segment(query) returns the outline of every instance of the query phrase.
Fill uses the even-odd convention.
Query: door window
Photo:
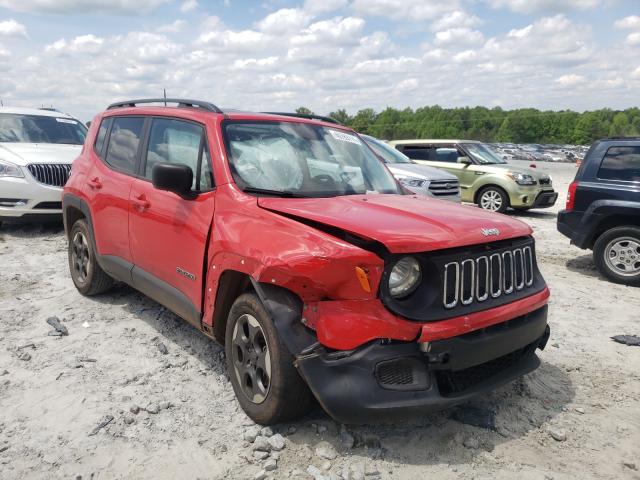
[[[598,178],[602,179],[613,180],[640,182],[640,147],[614,147],[609,148],[603,160],[598,173]]]
[[[113,119],[105,161],[111,166],[126,173],[134,173],[138,149],[144,122],[144,118],[140,117],[119,117]]]
[[[153,167],[159,163],[172,163],[186,165],[192,169],[194,178],[192,187],[195,192],[213,188],[213,178],[208,147],[202,126],[189,122],[171,119],[154,119],[151,128],[145,166],[145,177],[151,180]]]
[[[437,160],[433,157],[431,148],[427,146],[405,146],[402,152],[411,159],[418,160]]]
[[[455,148],[451,148],[447,147],[445,148],[437,148],[435,151],[436,161],[450,163],[457,163],[458,158],[459,154],[458,150]]]

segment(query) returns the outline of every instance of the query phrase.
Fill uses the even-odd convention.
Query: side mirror
[[[466,164],[468,165],[472,163],[471,160],[468,156],[461,156],[457,158],[457,163],[462,164]]]
[[[87,128],[90,128],[91,124],[91,121],[87,121],[85,125],[86,125]]]
[[[192,198],[195,196],[192,191],[193,177],[193,172],[191,168],[184,164],[162,163],[157,163],[152,170],[152,183],[154,188],[172,192],[184,198]]]

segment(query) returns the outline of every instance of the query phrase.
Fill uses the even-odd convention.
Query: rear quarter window
[[[117,117],[112,120],[111,132],[109,138],[105,160],[105,162],[117,170],[127,173],[134,173],[140,140],[144,123],[144,118],[140,117]]]
[[[111,119],[103,119],[101,122],[96,139],[94,147],[96,152],[102,157],[106,136]]]
[[[612,180],[634,182],[640,182],[640,146],[619,146],[609,148],[603,159],[598,172],[598,178],[608,180]]]

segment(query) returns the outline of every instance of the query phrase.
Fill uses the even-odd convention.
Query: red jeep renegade
[[[534,351],[544,348],[548,338],[547,307],[549,291],[537,267],[531,228],[506,216],[407,193],[355,132],[327,119],[221,110],[210,103],[186,100],[165,100],[176,107],[151,106],[166,101],[154,99],[115,103],[93,120],[82,154],[75,162],[62,198],[70,269],[75,287],[85,296],[105,292],[117,279],[146,294],[225,346],[229,375],[242,409],[258,423],[269,424],[301,416],[317,400],[331,416],[342,423],[361,423],[449,407],[533,371],[540,363]]]

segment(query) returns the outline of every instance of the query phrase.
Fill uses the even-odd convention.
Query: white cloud
[[[160,26],[157,30],[158,32],[171,34],[174,33],[178,33],[184,30],[187,25],[186,20],[178,19],[170,24]]]
[[[571,87],[579,85],[586,83],[587,80],[585,76],[575,74],[567,74],[561,76],[554,81],[564,87]]]
[[[90,34],[88,35],[78,36],[71,40],[61,39],[49,45],[45,46],[45,52],[57,55],[84,54],[94,54],[100,52],[105,40]]]
[[[198,0],[184,0],[180,7],[180,11],[184,13],[193,11],[194,10],[198,7]]]
[[[480,18],[463,10],[454,10],[446,14],[432,24],[431,29],[435,31],[442,31],[454,28],[467,28],[474,27],[482,23]]]
[[[637,48],[628,43],[600,42],[601,32],[566,15],[539,16],[526,23],[500,25],[504,33],[489,34],[483,28],[486,10],[474,10],[477,0],[421,1],[377,0],[367,3],[371,11],[343,0],[299,1],[296,7],[280,8],[282,1],[268,0],[269,10],[254,22],[246,20],[232,26],[213,16],[201,18],[199,25],[157,15],[141,20],[147,30],[109,34],[77,35],[91,31],[88,26],[69,29],[72,33],[46,46],[35,39],[19,42],[21,61],[14,61],[0,44],[0,96],[6,102],[28,105],[55,102],[57,106],[87,119],[113,101],[136,97],[159,96],[166,87],[169,95],[208,99],[225,106],[256,110],[287,110],[303,105],[323,114],[341,107],[353,112],[364,107],[417,107],[437,102],[445,106],[479,105],[512,107],[565,108],[624,107],[636,104],[640,75],[640,66],[628,58],[637,58]],[[617,21],[625,36],[639,32],[632,20]],[[382,15],[384,4],[388,8],[385,21],[371,20],[369,14]],[[174,0],[168,8],[174,15],[185,0]],[[24,23],[33,33],[29,15]],[[432,5],[432,11],[420,9]]]
[[[14,11],[34,13],[54,13],[58,14],[73,13],[92,13],[99,12],[122,13],[133,14],[151,11],[169,0],[136,0],[135,2],[130,0],[0,0],[0,7]]]
[[[20,36],[27,37],[27,32],[26,27],[13,19],[8,19],[10,20],[0,21],[0,36]]]
[[[640,16],[636,15],[632,15],[621,19],[615,22],[615,27],[621,29],[640,29]]]
[[[256,27],[263,32],[273,34],[285,34],[292,31],[297,31],[307,26],[311,20],[312,16],[304,11],[296,8],[291,8],[289,9],[281,9],[268,15],[257,23]]]
[[[553,13],[558,12],[578,10],[584,10],[594,8],[600,4],[602,0],[489,0],[489,4],[494,8],[507,8],[516,12],[523,13],[530,13],[549,12]]]
[[[331,12],[335,11],[344,7],[348,4],[348,0],[305,0],[303,9],[307,12],[314,15],[319,14]]]
[[[460,0],[354,0],[352,5],[355,11],[362,15],[372,15],[395,19],[400,19],[412,21],[418,21],[434,19],[456,10],[460,10]]]
[[[626,43],[631,46],[636,46],[640,45],[640,32],[636,32],[629,34],[626,38]]]
[[[523,28],[511,30],[504,38],[493,37],[487,41],[484,48],[485,54],[494,60],[509,60],[516,63],[566,67],[585,63],[592,58],[594,50],[588,39],[590,38],[590,29],[586,26],[575,24],[562,14],[551,17],[544,17]]]
[[[434,43],[439,46],[464,45],[476,45],[480,46],[484,40],[484,35],[480,32],[475,30],[471,30],[467,28],[454,28],[438,32],[436,34]]]

